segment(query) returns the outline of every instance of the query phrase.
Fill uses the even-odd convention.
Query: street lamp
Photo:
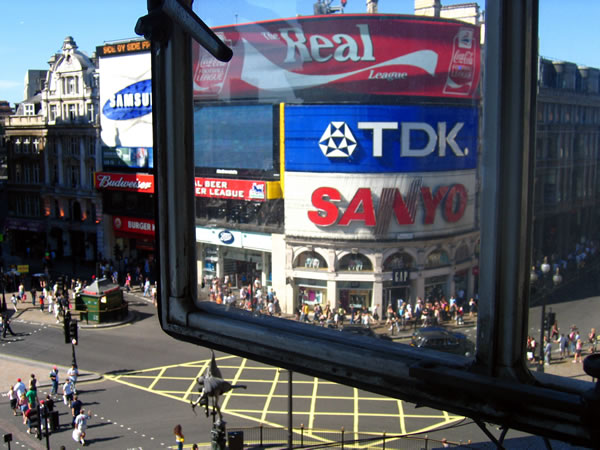
[[[562,277],[560,274],[559,269],[557,266],[555,273],[552,277],[553,286],[548,286],[548,275],[550,272],[551,266],[548,262],[548,258],[544,256],[544,260],[540,267],[542,274],[542,290],[543,288],[542,296],[542,306],[541,313],[539,350],[540,360],[538,366],[538,371],[544,372],[544,346],[545,348],[544,339],[544,335],[547,327],[549,333],[550,324],[550,320],[546,321],[546,310],[547,297],[552,291],[552,290],[562,282]],[[537,281],[538,277],[533,266],[530,276],[530,280],[533,282]],[[547,322],[548,326],[546,326],[546,322]]]

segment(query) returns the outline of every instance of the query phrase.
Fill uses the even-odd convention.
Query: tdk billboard
[[[285,105],[285,171],[314,172],[379,173],[390,172],[430,172],[475,169],[477,164],[478,113],[476,108],[462,107],[371,105]]]

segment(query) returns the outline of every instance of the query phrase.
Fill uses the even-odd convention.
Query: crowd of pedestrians
[[[550,365],[553,359],[552,354],[554,344],[558,345],[559,356],[558,358],[561,362],[565,360],[571,360],[572,363],[582,363],[583,354],[587,351],[590,355],[597,351],[598,341],[598,336],[594,328],[590,329],[586,336],[582,336],[576,324],[571,326],[568,333],[561,333],[556,321],[552,326],[549,336],[544,336],[543,349],[544,365]],[[540,363],[538,356],[540,351],[538,346],[539,344],[533,336],[528,336],[526,345],[527,351],[527,358],[532,363]]]
[[[236,297],[236,291],[232,286],[230,278],[226,275],[222,280],[216,277],[211,279],[205,278],[203,281],[203,287],[208,287],[210,301],[217,303],[239,308],[259,314],[266,314],[272,316],[281,316],[282,314],[280,303],[275,291],[270,287],[265,289],[258,278],[249,284],[243,283]]]
[[[59,393],[60,379],[59,369],[55,365],[48,374],[51,388],[50,393],[41,393],[38,384],[38,380],[35,374],[30,374],[27,386],[20,377],[9,389],[5,395],[9,400],[9,406],[14,416],[21,416],[27,433],[37,435],[43,431],[55,432],[60,429],[59,414],[60,404],[63,404],[67,412],[69,425],[72,430],[72,438],[82,446],[86,445],[86,433],[88,421],[91,417],[91,412],[84,409],[84,405],[77,392],[76,385],[79,372],[75,364],[67,372],[65,381],[62,385],[61,393]]]

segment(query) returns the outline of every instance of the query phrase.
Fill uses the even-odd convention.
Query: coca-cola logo
[[[123,176],[118,176],[104,173],[96,174],[96,184],[98,189],[121,189],[141,191],[148,191],[153,189],[153,182],[149,180],[145,181],[137,178],[128,179]]]

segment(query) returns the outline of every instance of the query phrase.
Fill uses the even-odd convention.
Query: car
[[[388,340],[392,339],[386,334],[379,334],[374,332],[371,328],[362,325],[354,324],[352,325],[344,325],[339,331],[347,333],[351,333],[355,335],[366,336],[381,339]]]
[[[443,327],[435,326],[430,326],[421,328],[415,331],[411,338],[411,346],[422,348],[426,348],[449,353],[457,354],[469,357],[474,353],[475,347],[473,343],[469,340],[467,336],[462,333],[453,331]]]

